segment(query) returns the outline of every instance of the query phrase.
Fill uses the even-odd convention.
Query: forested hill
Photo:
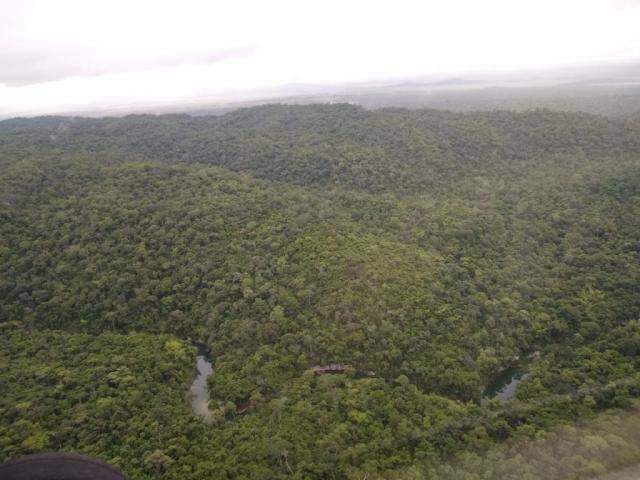
[[[299,107],[271,106],[242,110],[219,117],[137,116],[115,119],[40,118],[0,122],[0,460],[26,453],[61,449],[89,453],[120,467],[130,479],[439,479],[451,454],[464,457],[463,470],[474,471],[474,459],[514,436],[536,438],[561,423],[590,418],[604,410],[627,408],[640,399],[640,137],[637,124],[584,114],[542,112],[457,114],[437,111],[367,110],[347,105]],[[211,350],[215,369],[209,381],[211,422],[205,425],[184,400],[195,366],[194,338]],[[536,353],[526,376],[509,402],[482,401],[484,391],[507,367]],[[621,442],[598,426],[587,451],[617,449]],[[348,373],[317,375],[312,368],[334,363],[354,366]],[[592,461],[572,457],[566,461],[582,475],[598,470]],[[506,451],[510,470],[524,461]]]
[[[250,173],[256,177],[305,185],[340,185],[372,191],[420,191],[426,189],[448,189],[452,177],[481,175],[520,175],[529,168],[539,168],[549,163],[566,161],[579,162],[585,155],[591,158],[636,151],[640,148],[640,128],[637,124],[587,114],[554,112],[542,110],[521,113],[501,112],[460,114],[436,110],[413,110],[393,109],[369,111],[357,106],[344,104],[300,106],[271,105],[240,110],[218,117],[192,117],[184,115],[146,116],[100,119],[49,117],[0,121],[0,148],[17,156],[42,148],[55,152],[85,152],[129,159],[133,156],[166,162],[198,162]]]

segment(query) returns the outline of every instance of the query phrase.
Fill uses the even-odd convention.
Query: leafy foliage
[[[155,450],[162,449],[175,456],[180,451],[174,443],[179,438],[176,433],[203,428],[189,414],[188,407],[179,393],[186,387],[185,381],[191,373],[194,349],[181,343],[179,351],[169,347],[174,340],[165,335],[132,334],[128,335],[106,333],[96,336],[49,331],[33,331],[11,328],[0,337],[0,399],[0,460],[34,452],[56,450],[77,451],[103,458],[124,469],[131,478],[149,478],[157,466]],[[155,466],[149,466],[148,457]]]
[[[295,107],[271,106],[242,110],[221,117],[141,116],[103,120],[51,118],[0,122],[0,322],[4,322],[2,387],[13,392],[4,403],[2,442],[8,455],[51,448],[83,449],[120,465],[131,478],[360,478],[366,475],[390,475],[464,451],[481,451],[512,435],[533,435],[556,423],[590,415],[602,409],[628,406],[640,393],[638,354],[640,350],[640,169],[637,125],[590,115],[546,112],[453,114],[448,112],[391,110],[371,112],[347,105]],[[106,426],[93,391],[100,392],[97,370],[137,384],[117,391],[115,406],[137,399],[128,421],[145,426],[148,418],[171,419],[158,438],[142,430],[128,453],[122,453],[133,437]],[[189,410],[183,396],[193,368],[193,351],[182,342],[191,338],[209,345],[215,362],[211,383],[213,425],[203,425]],[[501,369],[535,350],[543,351],[512,402],[479,404],[482,391]],[[78,379],[54,401],[46,401],[39,375],[19,376],[22,370],[41,367],[50,356]],[[74,410],[54,407],[67,395],[96,411],[96,424],[73,424]],[[19,419],[15,405],[32,401],[33,435],[23,438],[8,433]],[[326,363],[350,363],[356,370],[347,375],[314,376],[308,369]],[[96,371],[84,364],[84,343],[89,351],[104,351]],[[254,408],[238,416],[234,405],[250,401]],[[169,376],[162,387],[156,384],[165,367]]]

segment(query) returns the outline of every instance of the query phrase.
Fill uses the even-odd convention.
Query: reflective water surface
[[[502,401],[508,400],[515,395],[520,382],[527,378],[529,375],[526,370],[520,367],[513,367],[507,369],[492,383],[487,387],[484,393],[484,398],[492,398],[496,397]]]
[[[207,421],[211,420],[211,414],[208,406],[210,397],[209,396],[207,381],[208,377],[213,373],[212,365],[208,358],[204,355],[198,355],[196,365],[198,372],[190,388],[190,401],[193,411]]]

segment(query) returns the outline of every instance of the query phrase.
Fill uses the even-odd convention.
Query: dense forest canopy
[[[370,111],[352,105],[266,106],[210,117],[175,115],[96,119],[51,117],[0,121],[0,460],[23,453],[56,449],[81,450],[116,464],[132,478],[421,478],[440,475],[433,468],[451,455],[483,453],[511,437],[537,437],[558,423],[589,417],[604,409],[629,407],[640,394],[640,125],[632,120],[547,111],[467,113],[394,109]],[[195,351],[190,341],[204,342],[212,352],[215,373],[210,377],[212,422],[207,426],[190,411],[184,397],[193,374]],[[540,351],[513,400],[481,402],[484,389],[503,368]],[[330,363],[353,364],[353,370],[341,375],[314,375],[310,368]],[[239,416],[235,406],[249,402],[253,408]]]
[[[421,192],[448,189],[451,182],[470,175],[516,176],[557,162],[560,155],[572,156],[564,161],[578,162],[585,154],[592,160],[597,157],[639,151],[638,125],[624,120],[614,120],[587,114],[554,112],[543,110],[520,113],[504,112],[459,114],[442,111],[390,109],[373,111],[350,105],[323,105],[301,106],[268,105],[233,112],[219,117],[192,117],[185,115],[148,116],[139,115],[122,118],[94,119],[51,117],[0,121],[0,144],[5,152],[24,157],[33,149],[62,154],[75,153],[100,154],[128,160],[133,158],[171,163],[201,163],[249,173],[258,178],[304,185],[337,185],[375,192]]]
[[[462,112],[501,110],[525,111],[538,108],[545,108],[556,111],[584,112],[615,117],[629,117],[640,111],[640,84],[635,76],[616,80],[611,77],[587,80],[583,77],[565,78],[542,83],[514,82],[479,83],[461,81],[458,85],[445,82],[439,85],[414,83],[381,86],[377,88],[361,89],[355,88],[347,91],[337,92],[329,97],[332,101],[355,103],[371,109],[394,107],[443,109]],[[313,99],[290,97],[285,103],[308,102]],[[194,111],[214,111],[202,106]]]

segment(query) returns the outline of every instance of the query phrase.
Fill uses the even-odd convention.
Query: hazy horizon
[[[132,4],[119,0],[105,4],[67,0],[53,3],[36,0],[5,0],[0,32],[0,117],[126,108],[131,109],[203,102],[238,102],[333,88],[354,84],[495,75],[569,69],[582,69],[640,61],[640,0],[541,1],[513,2],[494,0],[480,3],[460,0],[451,2],[351,2],[345,5],[336,1],[310,6],[291,1],[263,3],[251,1],[229,3],[194,1],[172,2],[139,1]]]

